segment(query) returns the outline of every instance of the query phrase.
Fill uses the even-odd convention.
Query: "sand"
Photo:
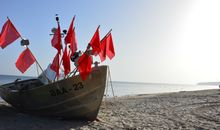
[[[220,130],[220,90],[205,90],[201,91],[184,92],[159,94],[145,95],[127,96],[123,97],[113,98],[104,99],[98,117],[99,120],[91,122],[85,121],[63,120],[40,117],[20,113],[4,102],[0,102],[0,129],[3,130],[39,130],[37,129],[46,130],[61,130],[84,129],[154,129],[193,129],[197,130],[210,129],[216,129]]]

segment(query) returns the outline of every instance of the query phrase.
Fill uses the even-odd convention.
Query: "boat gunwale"
[[[64,81],[65,80],[72,78],[78,77],[81,75],[77,74],[79,75],[76,75],[66,78],[53,82],[52,82],[48,84],[44,84],[40,86],[36,87],[30,88],[27,90],[21,90],[22,92],[36,90],[34,89],[39,89],[47,86],[49,87],[54,85],[52,84],[59,84],[59,83]],[[21,91],[18,89],[13,89],[9,88],[9,85],[12,85],[16,83],[29,82],[36,80],[40,80],[38,78],[34,78],[32,79],[28,79],[15,82],[8,83],[6,84],[0,85],[0,89],[3,88],[7,88],[11,90],[19,90],[16,92],[11,92],[14,93],[18,93]],[[106,65],[100,65],[102,66],[98,66],[98,68],[109,67]],[[94,69],[96,67],[93,67],[93,71]],[[78,81],[82,81],[81,79]],[[92,70],[91,74],[93,72]]]

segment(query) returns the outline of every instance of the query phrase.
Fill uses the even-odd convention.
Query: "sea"
[[[118,96],[116,97],[131,95],[147,94],[166,93],[171,92],[190,91],[200,90],[213,89],[217,89],[220,87],[217,85],[198,85],[176,84],[150,83],[129,82],[114,81],[110,82],[108,82],[105,94],[107,97]],[[0,85],[12,82],[19,78],[23,80],[26,79],[30,79],[34,77],[18,76],[4,75],[0,75]],[[2,100],[1,97],[0,100]]]

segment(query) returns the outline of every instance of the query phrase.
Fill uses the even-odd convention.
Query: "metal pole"
[[[37,60],[32,53],[31,51],[31,54],[34,58],[36,62],[36,63],[39,67],[41,70],[44,76],[45,76],[49,83],[51,82],[47,76],[46,75],[41,66]],[[29,49],[29,47],[27,45],[26,47]]]
[[[111,33],[112,29],[110,29],[110,31],[104,36],[100,42],[101,42]]]
[[[39,77],[39,72],[37,63],[36,64],[37,74]]]
[[[36,62],[36,63],[39,67],[46,78],[47,78],[48,82],[50,82],[50,81],[44,72],[41,66],[35,57],[32,53],[31,51],[31,54],[34,58]],[[25,44],[26,48],[28,48],[30,50],[28,46],[26,45]],[[23,36],[20,36],[22,40],[25,40],[21,37]]]

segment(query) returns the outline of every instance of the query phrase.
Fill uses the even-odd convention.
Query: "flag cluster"
[[[51,41],[53,47],[57,49],[57,53],[56,56],[55,56],[51,66],[51,69],[56,72],[56,77],[59,77],[59,71],[61,62],[63,62],[62,63],[64,70],[64,74],[65,76],[69,74],[71,70],[70,55],[70,53],[74,54],[77,49],[77,44],[75,34],[75,28],[73,28],[74,24],[74,22],[75,16],[74,16],[71,23],[68,31],[66,36],[64,40],[65,40],[65,49],[64,49],[61,61],[60,61],[60,58],[62,47],[61,32],[59,22],[58,23],[58,27],[56,32],[55,32],[53,37]]]
[[[59,77],[60,73],[59,72],[61,63],[62,63],[64,71],[64,76],[68,75],[71,71],[70,55],[72,57],[77,50],[77,43],[74,24],[75,16],[74,16],[71,22],[67,33],[64,39],[65,47],[63,52],[62,39],[62,35],[59,20],[57,20],[57,27],[54,32],[54,34],[51,40],[51,44],[57,51],[57,52],[50,67],[52,70],[56,72],[56,77]],[[100,26],[98,26],[93,36],[92,37],[86,50],[79,58],[77,62],[78,65],[77,68],[79,72],[82,79],[82,80],[86,80],[92,69],[92,55],[96,56],[99,55],[101,62],[105,61],[106,59],[106,55],[110,59],[111,59],[115,56],[115,52],[113,42],[111,31],[110,32],[106,34],[102,40],[100,40],[99,30]],[[9,18],[8,18],[5,24],[3,25],[2,30],[0,34],[0,47],[3,49],[19,38],[19,37],[22,38],[20,34],[12,23]],[[27,47],[20,55],[17,60],[15,64],[19,71],[20,70],[23,74],[36,60],[29,48]],[[62,54],[62,58],[60,59],[61,54]],[[90,50],[90,46],[91,48],[93,50]]]
[[[79,57],[78,61],[76,61],[78,66],[77,67],[78,70],[82,79],[82,80],[86,80],[91,71],[92,61],[92,55],[96,55],[95,56],[99,55],[101,62],[105,61],[107,55],[111,60],[115,55],[115,51],[114,49],[113,42],[111,32],[107,33],[105,37],[101,40],[100,39],[99,30],[100,26],[98,26],[95,32],[90,41],[88,46],[91,47],[91,54],[88,53],[89,49],[88,47],[85,52]],[[77,50],[77,42],[75,34],[75,28],[74,26],[75,16],[74,16],[71,22],[67,33],[64,39],[65,47],[61,61],[59,59],[60,51],[62,48],[62,43],[61,39],[60,26],[58,21],[58,27],[56,32],[55,32],[53,37],[51,41],[53,47],[57,49],[57,53],[52,63],[51,68],[53,70],[57,73],[57,78],[59,75],[60,64],[62,63],[64,71],[65,76],[69,74],[71,70],[70,56],[73,56],[74,54]]]
[[[115,56],[115,52],[112,38],[111,31],[108,33],[107,33],[105,37],[100,41],[99,31],[99,27],[100,27],[99,25],[95,32],[92,38],[89,43],[92,48],[92,54],[96,56],[99,55],[101,62],[105,61],[106,57],[106,55],[111,59]],[[91,71],[92,60],[91,55],[84,53],[80,58],[78,62],[78,69],[80,73],[82,79],[85,80],[90,73]]]
[[[3,24],[2,30],[0,36],[0,47],[3,49],[9,45],[20,37],[22,36],[20,34],[10,20],[9,17],[4,25]],[[29,49],[30,48],[26,48],[20,55],[17,60],[15,64],[18,70],[22,72],[23,73],[36,61],[35,57],[33,55]]]
[[[108,59],[112,59],[115,55],[114,47],[111,33],[107,35],[102,39],[100,47],[101,47],[101,50],[99,54],[100,58],[102,62],[105,61],[106,57],[106,55],[110,58]]]
[[[101,62],[105,61],[106,57],[106,55],[108,56],[110,60],[115,56],[115,52],[112,38],[111,31],[111,29],[109,33],[107,33],[105,37],[100,41],[99,34],[99,27],[98,27],[90,42],[90,46],[91,44],[93,54],[95,55],[99,54],[99,55]]]

